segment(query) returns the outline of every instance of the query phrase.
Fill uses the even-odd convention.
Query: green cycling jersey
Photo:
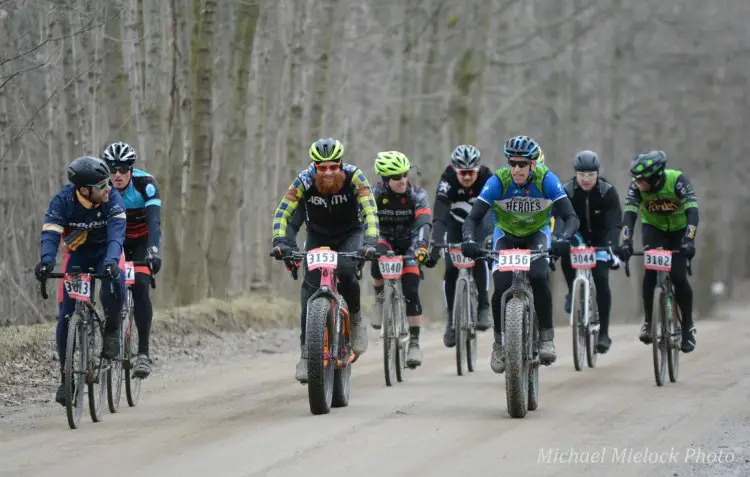
[[[658,191],[641,192],[633,181],[630,185],[624,209],[625,212],[640,213],[644,224],[648,224],[664,232],[671,232],[685,229],[688,225],[687,221],[686,210],[692,208],[698,208],[698,201],[694,189],[684,173],[678,170],[672,169],[666,169],[664,183]]]

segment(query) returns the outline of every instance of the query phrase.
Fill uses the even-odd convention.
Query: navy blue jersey
[[[41,234],[41,260],[54,263],[61,237],[70,251],[95,254],[105,253],[104,263],[119,263],[126,231],[126,215],[122,197],[116,189],[110,189],[109,202],[102,204],[93,204],[79,193],[74,185],[68,183],[57,193],[50,202],[45,216]]]

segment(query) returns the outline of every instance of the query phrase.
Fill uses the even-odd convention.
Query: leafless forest
[[[208,296],[221,298],[273,286],[295,300],[298,287],[279,264],[268,257],[272,212],[295,173],[308,162],[306,149],[317,136],[338,136],[346,145],[346,160],[361,167],[372,182],[374,153],[386,149],[402,149],[418,167],[418,180],[433,199],[437,180],[456,143],[476,143],[486,164],[500,164],[503,139],[519,133],[537,137],[553,170],[564,179],[572,175],[572,157],[578,149],[596,149],[605,163],[605,174],[625,197],[628,165],[636,153],[658,148],[667,151],[671,166],[685,170],[696,187],[702,208],[693,278],[699,312],[706,313],[716,301],[709,292],[713,280],[725,281],[730,293],[750,272],[747,238],[750,217],[743,205],[750,201],[750,146],[750,8],[749,1],[567,0],[1,0],[0,7],[0,323],[31,323],[52,319],[55,307],[39,298],[32,271],[39,257],[39,231],[49,199],[65,181],[65,165],[76,156],[99,153],[110,140],[125,140],[138,148],[140,166],[156,176],[161,188],[164,266],[159,276],[158,306],[184,305]],[[639,313],[640,277],[635,273],[629,281],[620,271],[614,275],[614,320],[635,319]],[[422,296],[430,319],[440,319],[442,264],[426,273]],[[557,312],[562,311],[560,271],[555,273]]]

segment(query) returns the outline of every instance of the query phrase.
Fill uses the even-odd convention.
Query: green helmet
[[[396,151],[385,151],[383,152],[379,152],[375,161],[374,169],[377,174],[381,176],[388,177],[395,176],[407,173],[411,167],[409,159],[403,153]]]
[[[313,162],[317,163],[321,162],[338,161],[342,158],[344,151],[344,145],[339,141],[332,138],[322,138],[313,143],[310,147],[308,152],[310,157]]]
[[[650,182],[660,177],[666,167],[667,160],[666,155],[663,151],[652,151],[647,153],[638,155],[631,163],[630,172],[631,176],[635,179],[645,179]]]

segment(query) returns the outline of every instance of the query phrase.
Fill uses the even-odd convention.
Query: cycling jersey
[[[537,165],[533,171],[530,180],[523,186],[516,185],[512,178],[510,169],[506,166],[497,170],[495,174],[487,182],[479,195],[479,199],[492,207],[495,213],[496,227],[506,233],[519,237],[528,236],[548,226],[552,204],[567,196],[557,176],[544,165]]]
[[[397,194],[391,190],[382,182],[378,182],[373,191],[377,207],[377,212],[380,229],[380,236],[389,242],[406,241],[415,249],[421,246],[426,246],[429,242],[432,218],[430,206],[427,194],[421,187],[409,184],[405,194]]]
[[[312,165],[302,171],[294,180],[275,212],[273,223],[273,241],[286,239],[287,227],[300,203],[304,209],[306,228],[324,236],[337,237],[355,229],[361,228],[360,213],[363,217],[366,226],[365,233],[366,237],[376,240],[379,234],[379,228],[375,202],[368,182],[361,170],[354,165],[343,163],[342,169],[346,176],[341,190],[331,196],[325,196],[318,191],[313,179],[317,169]]]
[[[149,246],[158,245],[160,234],[159,214],[161,202],[157,183],[154,177],[144,171],[133,168],[131,180],[125,189],[119,191],[122,196],[127,216],[126,239],[138,239],[149,236]]]
[[[579,232],[584,242],[596,246],[617,246],[618,236],[622,218],[622,209],[617,191],[614,186],[601,176],[595,186],[588,192],[583,190],[578,184],[576,178],[572,178],[564,184],[564,189],[573,206],[574,210],[580,221]],[[558,231],[562,224],[561,221],[557,223]]]
[[[640,211],[643,224],[648,224],[664,232],[670,232],[684,229],[689,225],[697,225],[697,213],[695,223],[691,224],[688,216],[691,208],[697,212],[698,206],[697,197],[693,188],[686,175],[678,170],[666,169],[664,183],[658,191],[652,192],[641,192],[634,181],[630,185],[624,208],[628,220],[624,224],[631,229],[635,223],[636,216]]]
[[[449,204],[450,217],[458,222],[463,223],[465,219],[468,215],[474,202],[475,202],[486,182],[493,174],[491,170],[486,166],[482,165],[477,173],[476,181],[468,188],[463,186],[459,181],[455,169],[451,166],[446,167],[441,177],[437,188],[436,197],[436,202],[441,201]]]
[[[109,191],[109,202],[100,204],[94,204],[80,194],[72,183],[63,187],[50,202],[45,216],[41,234],[41,262],[55,262],[61,236],[69,251],[95,255],[105,252],[103,263],[118,263],[122,252],[126,226],[126,215],[122,199],[116,188]]]

